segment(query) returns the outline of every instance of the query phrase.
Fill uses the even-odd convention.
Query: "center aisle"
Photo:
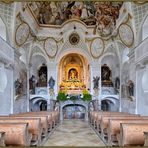
[[[45,144],[43,145],[46,146],[105,146],[101,139],[97,136],[95,132],[91,129],[86,121],[73,119],[74,120],[64,120],[49,138]]]

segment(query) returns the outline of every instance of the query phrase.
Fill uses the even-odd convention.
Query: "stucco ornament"
[[[120,39],[123,43],[124,44],[129,47],[133,45],[134,40],[134,36],[132,28],[128,25],[126,24],[121,24],[119,28],[119,35]]]
[[[101,56],[104,50],[104,41],[100,38],[96,37],[98,38],[96,38],[91,42],[91,46],[90,50],[91,54],[94,58],[97,58]]]
[[[55,40],[56,39],[51,38],[47,38],[44,43],[44,48],[48,56],[52,58],[55,57],[58,49],[57,44]]]
[[[28,24],[24,22],[20,24],[16,30],[15,37],[16,44],[19,46],[23,45],[27,40],[29,36],[30,30],[30,28]]]

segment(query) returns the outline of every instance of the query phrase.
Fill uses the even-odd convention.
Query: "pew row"
[[[108,139],[108,145],[113,146],[117,146],[115,145],[119,146],[118,145],[117,135],[120,134],[120,124],[123,123],[148,123],[148,116],[146,120],[146,118],[141,119],[143,118],[131,119],[109,119],[109,125],[107,129]]]
[[[8,146],[30,146],[31,142],[32,136],[29,132],[28,127],[28,123],[8,123],[4,122],[6,123],[0,123],[0,131],[6,132],[5,133],[5,145]]]
[[[33,118],[37,119],[35,118],[41,119],[41,127],[39,128],[42,128],[42,135],[43,137],[47,137],[48,133],[48,127],[49,129],[48,122],[48,117],[45,115],[29,115],[28,117],[28,114],[23,114],[25,115],[19,114],[13,114],[10,116],[8,117],[18,118],[16,119],[21,118],[28,118],[35,119]]]
[[[0,116],[0,123],[28,123],[28,127],[29,133],[30,133],[32,134],[31,145],[35,145],[40,146],[41,144],[42,132],[41,119],[39,118],[32,118],[34,119],[28,118],[15,118],[7,116],[5,117]]]
[[[107,138],[107,128],[109,124],[109,119],[119,119],[117,118],[122,119],[136,119],[140,117],[139,115],[133,114],[113,114],[109,115],[105,115],[101,117],[100,125],[98,122],[98,129],[97,130],[101,132],[101,135],[103,139],[106,138]]]
[[[117,135],[118,142],[119,146],[143,146],[144,144],[144,133],[142,132],[147,131],[148,131],[148,123],[121,123],[120,126],[120,134]]]
[[[5,146],[5,132],[1,131],[0,132],[0,146]]]
[[[100,125],[101,118],[102,116],[109,115],[117,115],[115,114],[120,115],[122,115],[120,114],[127,115],[125,114],[129,115],[129,113],[117,112],[98,112],[97,114],[97,111],[94,115],[93,119],[92,120],[92,126],[93,124],[94,128],[98,128],[99,123]]]
[[[59,122],[59,112],[57,111],[50,112],[48,111],[39,111],[35,112],[28,112],[17,114],[18,115],[29,115],[27,116],[34,115],[42,115],[40,116],[44,115],[42,116],[46,115],[48,119],[48,125],[49,129],[47,130],[51,131],[53,127],[54,128]]]
[[[147,146],[148,148],[148,132],[146,131],[144,131],[144,142],[145,140],[144,144],[145,148]]]

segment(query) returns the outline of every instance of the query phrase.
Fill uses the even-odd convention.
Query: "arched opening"
[[[38,79],[39,77],[37,84],[38,87],[46,87],[47,85],[47,67],[44,63],[39,67],[38,72]]]
[[[67,93],[70,94],[81,94],[84,89],[89,88],[90,88],[90,82],[89,84],[90,76],[90,72],[89,65],[87,59],[83,56],[79,54],[75,53],[71,53],[66,55],[61,59],[61,60],[59,64],[59,73],[58,82],[59,90],[67,90]]]
[[[119,100],[115,98],[111,97],[107,97],[109,98],[104,98],[101,102],[101,110],[106,111],[119,111]]]
[[[41,55],[33,55],[31,60],[31,64],[32,66],[30,68],[30,77],[29,82],[30,94],[47,94],[47,72],[48,74],[47,69],[47,63],[45,58]]]
[[[64,119],[85,119],[86,108],[82,105],[78,104],[70,104],[63,107],[63,115]]]
[[[101,71],[101,76],[102,86],[112,87],[113,85],[111,78],[112,74],[112,73],[109,67],[105,64],[103,66],[102,64]]]
[[[118,56],[115,54],[109,54],[107,55],[106,55],[102,58],[101,63],[101,81],[102,85],[101,94],[106,95],[115,95],[119,94],[119,88],[118,90],[117,92],[116,83],[116,79],[118,78],[120,82],[119,75],[120,77],[120,67],[119,62],[120,64]]]
[[[109,100],[103,100],[101,103],[101,110],[106,111],[110,111],[110,104],[113,103]]]
[[[30,103],[30,110],[33,111],[46,111],[47,109],[47,100],[43,99],[45,98],[40,98],[34,97],[36,98],[32,98],[29,103]]]
[[[43,100],[42,101],[41,100],[39,104],[40,108],[40,111],[46,111],[47,109],[47,101]]]

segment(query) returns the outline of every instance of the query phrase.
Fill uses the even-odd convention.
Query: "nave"
[[[105,146],[105,145],[99,137],[89,125],[88,122],[84,121],[85,120],[71,119],[72,120],[66,119],[60,124],[44,145],[45,146]]]
[[[89,111],[88,116],[88,120],[72,119],[66,119],[60,122],[60,115],[58,111],[42,111],[38,112],[30,112],[15,114],[11,114],[8,116],[0,116],[0,146],[99,146],[124,146],[122,147],[129,146],[148,146],[148,116],[143,116],[139,114],[131,114],[123,112],[96,111]]]
[[[112,1],[105,2],[95,1],[54,1],[28,1],[22,2],[1,0],[0,5],[0,146],[65,146],[75,146],[79,145],[86,146],[101,146],[104,144],[108,146],[148,146],[148,43],[148,2],[144,1],[138,2],[134,1],[132,2],[122,1],[118,2]]]

